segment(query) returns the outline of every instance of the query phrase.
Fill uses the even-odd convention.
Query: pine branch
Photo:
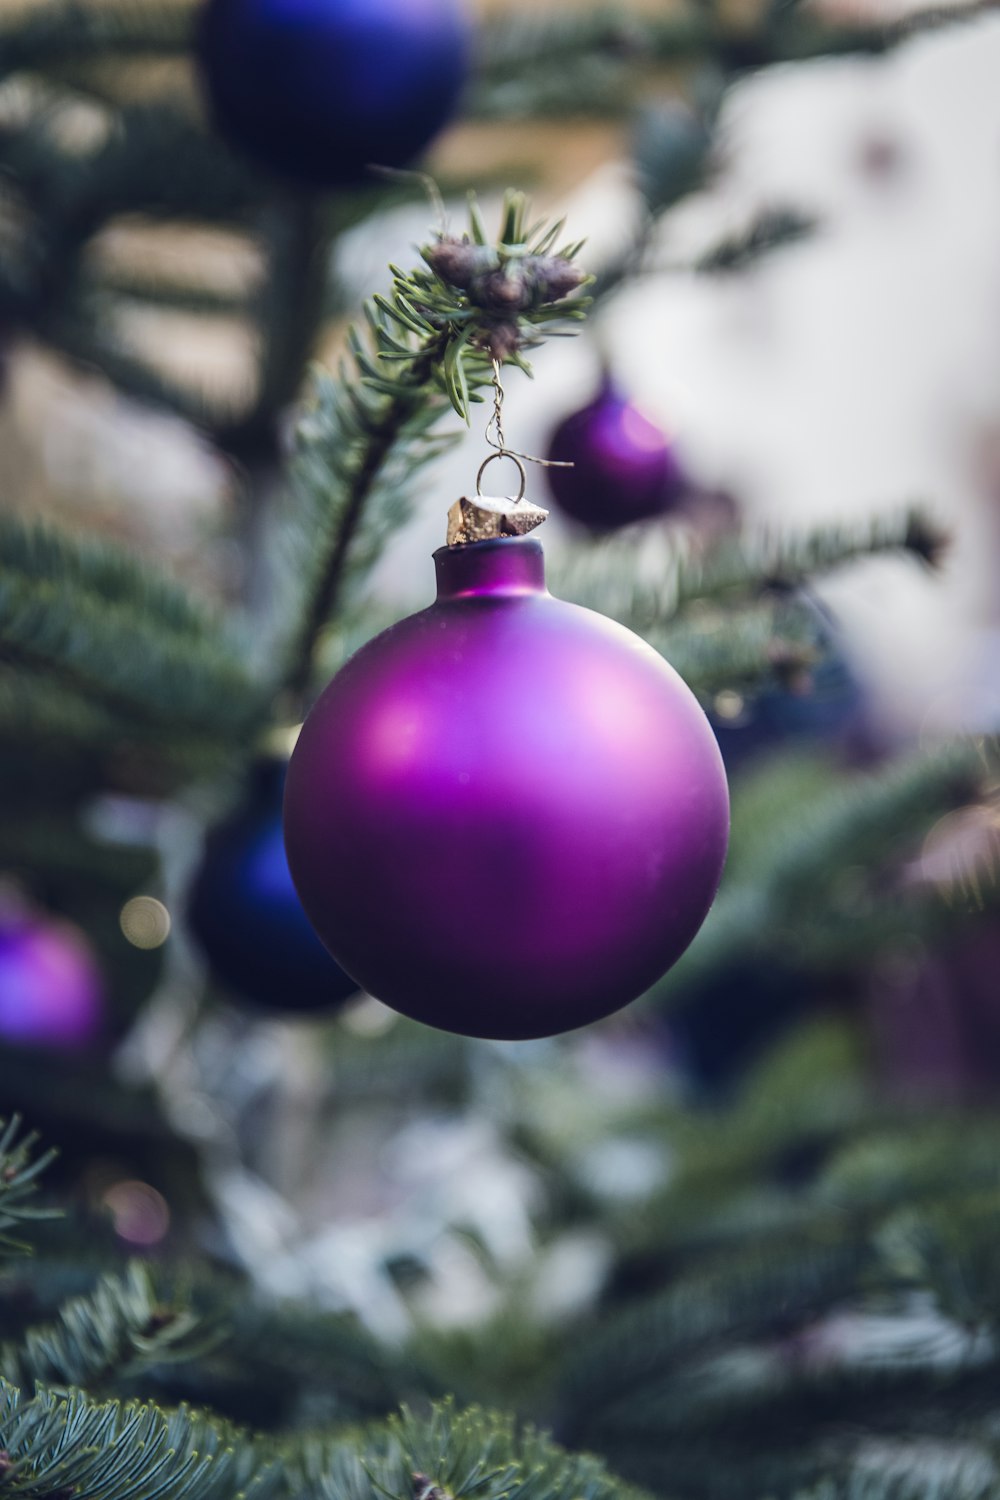
[[[236,1428],[196,1416],[183,1407],[169,1414],[151,1405],[95,1402],[77,1391],[62,1395],[42,1389],[30,1397],[5,1383],[0,1383],[0,1493],[36,1500],[54,1500],[58,1496],[83,1495],[92,1500],[262,1500],[282,1493],[282,1473],[272,1454]]]
[[[665,625],[644,625],[643,637],[677,670],[691,688],[705,700],[724,690],[751,691],[780,680],[797,667],[805,672],[816,666],[826,652],[817,642],[815,626],[800,609],[777,608],[774,600],[764,600],[751,607],[720,610],[707,618],[682,616]]]
[[[929,565],[937,561],[946,539],[918,507],[867,522],[819,527],[797,535],[759,532],[722,542],[707,553],[665,535],[654,550],[647,536],[628,530],[599,544],[579,548],[558,572],[559,590],[569,598],[612,615],[641,633],[670,620],[693,603],[740,603],[768,590],[789,591],[851,562],[880,554],[905,553]]]
[[[491,358],[509,358],[525,369],[522,350],[583,313],[584,303],[569,296],[586,278],[570,265],[576,246],[553,252],[561,226],[529,226],[527,201],[518,193],[506,195],[499,236],[491,245],[474,202],[470,209],[471,233],[458,241],[442,235],[423,251],[427,265],[408,274],[396,270],[390,297],[375,296],[365,306],[366,333],[354,327],[349,334],[350,358],[341,367],[339,384],[318,380],[314,409],[302,425],[295,477],[301,531],[311,522],[320,533],[306,604],[289,656],[287,683],[290,698],[299,701],[309,683],[317,639],[337,604],[362,523],[371,501],[391,495],[396,519],[406,500],[399,483],[439,451],[441,439],[431,430],[450,408],[468,423],[470,405],[492,377]]]
[[[358,1445],[339,1442],[331,1447],[307,1446],[300,1462],[306,1484],[318,1500],[600,1500],[642,1500],[634,1490],[607,1472],[599,1460],[586,1455],[568,1453],[531,1428],[519,1430],[513,1418],[472,1408],[458,1411],[450,1401],[434,1406],[427,1418],[416,1417],[405,1410],[382,1426],[365,1430]]]
[[[827,20],[810,7],[794,4],[772,6],[756,29],[733,28],[714,7],[702,6],[685,13],[625,12],[619,7],[605,6],[504,15],[491,19],[482,32],[480,76],[468,106],[476,117],[492,119],[556,116],[585,109],[588,114],[619,114],[634,107],[636,73],[665,65],[713,63],[730,76],[784,62],[829,56],[883,54],[921,32],[973,21],[994,8],[994,0],[974,0],[969,4],[947,8],[933,7],[883,24],[841,24]]]
[[[48,1382],[94,1389],[112,1379],[129,1379],[152,1365],[198,1358],[216,1341],[201,1328],[199,1320],[186,1308],[165,1306],[158,1298],[146,1268],[134,1261],[124,1275],[104,1275],[95,1291],[66,1303],[53,1323],[28,1329],[16,1342],[0,1343],[0,1377],[28,1392]]]
[[[77,60],[86,53],[181,51],[190,46],[193,12],[174,5],[147,4],[140,0],[118,0],[113,4],[91,5],[78,0],[46,0],[40,5],[10,7],[0,19],[0,77],[20,68],[42,68],[64,59]]]
[[[246,390],[216,390],[210,374],[203,380],[199,371],[192,380],[180,379],[158,367],[145,353],[137,350],[115,330],[114,309],[108,298],[97,295],[88,308],[63,306],[39,326],[39,333],[49,346],[83,368],[100,371],[116,388],[136,400],[170,411],[213,437],[239,428],[247,419],[253,387],[248,380]]]
[[[84,593],[108,604],[131,608],[169,634],[200,638],[221,632],[221,623],[212,611],[163,573],[117,546],[102,541],[68,535],[51,526],[0,514],[0,570],[27,583],[56,584],[75,593]]]
[[[675,1288],[616,1317],[609,1318],[588,1340],[575,1342],[561,1380],[563,1416],[558,1430],[566,1441],[601,1444],[605,1433],[628,1432],[642,1423],[641,1402],[658,1402],[660,1387],[678,1363],[752,1338],[775,1337],[855,1291],[873,1256],[869,1247],[846,1238],[827,1244],[818,1237],[812,1245],[798,1245],[781,1255],[772,1246],[756,1253],[751,1249],[704,1274],[686,1276]]]
[[[693,269],[701,274],[721,276],[742,272],[773,251],[799,242],[813,235],[819,226],[819,221],[814,217],[794,209],[768,209],[742,230],[725,238],[697,258]]]
[[[67,539],[5,521],[0,559],[0,662],[43,675],[126,724],[135,723],[140,730],[153,725],[179,736],[239,738],[261,722],[268,702],[267,687],[254,679],[220,630],[179,590],[110,549],[82,546],[77,549]]]
[[[890,912],[901,910],[907,930],[912,923],[913,902],[891,882],[890,865],[910,852],[936,819],[976,796],[983,778],[982,758],[976,746],[959,744],[936,752],[913,756],[885,770],[846,781],[764,829],[754,847],[752,865],[739,882],[728,881],[695,946],[650,994],[666,1005],[714,969],[740,962],[764,962],[764,953],[790,946],[804,965],[820,966],[848,955],[854,964],[877,942],[885,941]],[[843,886],[842,872],[849,868],[866,873],[863,888]],[[954,920],[941,900],[937,903],[937,923]],[[925,906],[923,920],[934,914]]]
[[[35,1221],[60,1217],[59,1210],[38,1208],[30,1201],[38,1190],[38,1179],[58,1154],[51,1149],[39,1156],[34,1154],[39,1140],[35,1133],[21,1135],[21,1118],[15,1115],[5,1122],[0,1121],[0,1251],[25,1251],[28,1247],[10,1235],[8,1230]]]
[[[66,880],[84,883],[89,879],[97,885],[136,887],[153,876],[156,865],[156,855],[148,848],[95,841],[74,821],[54,807],[39,812],[32,806],[26,806],[17,798],[0,797],[3,815],[0,825],[0,868],[10,870],[30,865]]]

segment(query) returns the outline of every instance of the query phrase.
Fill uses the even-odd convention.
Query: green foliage
[[[158,734],[179,739],[238,738],[262,723],[268,700],[266,685],[255,679],[224,633],[191,599],[148,566],[138,564],[114,549],[59,537],[50,531],[6,518],[0,536],[0,661],[20,668],[26,674],[44,674],[82,702],[82,711],[95,730],[101,728],[101,716],[140,735]]]
[[[550,1220],[595,1221],[616,1259],[604,1304],[567,1331],[516,1320],[385,1349],[348,1317],[260,1303],[241,1282],[199,1272],[190,1298],[164,1294],[140,1266],[87,1284],[48,1264],[49,1298],[16,1314],[23,1332],[0,1345],[0,1491],[45,1500],[611,1500],[631,1493],[596,1460],[564,1451],[510,1417],[424,1404],[446,1388],[500,1395],[521,1410],[554,1406],[561,1434],[666,1496],[830,1500],[997,1495],[1000,1129],[991,1113],[921,1121],[865,1088],[855,1040],[824,1026],[772,1061],[727,1113],[697,1116],[656,1100],[602,1112],[574,1073],[547,1097],[559,1128],[518,1112],[518,1140],[552,1189]],[[347,194],[332,207],[264,182],[203,131],[180,93],[124,104],[119,70],[139,52],[175,59],[189,47],[194,6],[50,1],[0,18],[0,76],[20,72],[26,107],[0,130],[0,319],[202,427],[247,476],[241,526],[269,540],[283,527],[284,596],[272,622],[219,614],[127,555],[7,520],[0,525],[0,726],[7,746],[35,748],[44,734],[79,770],[65,804],[75,811],[108,773],[81,750],[124,747],[193,777],[213,754],[241,759],[271,720],[300,713],[328,633],[340,649],[376,618],[364,591],[374,562],[408,512],[418,476],[454,439],[444,423],[454,412],[467,423],[498,358],[525,367],[525,350],[570,326],[586,308],[560,225],[530,224],[523,196],[509,193],[493,236],[473,203],[465,235],[439,230],[414,268],[366,305],[338,375],[314,377],[291,464],[287,516],[275,523],[266,496],[281,462],[280,414],[296,397],[321,316],[345,311],[329,258],[339,232],[388,201],[389,193]],[[970,745],[834,782],[828,768],[789,763],[738,801],[729,880],[702,940],[654,998],[668,1003],[722,963],[766,964],[793,949],[807,971],[859,959],[893,934],[937,931],[949,914],[890,880],[932,819],[982,790],[985,756]],[[602,296],[638,269],[656,218],[712,171],[712,129],[725,88],[744,71],[788,58],[884,51],[919,23],[846,24],[797,3],[776,3],[737,28],[714,6],[630,15],[612,5],[499,17],[488,25],[470,111],[492,119],[630,112],[653,72],[678,61],[693,65],[688,105],[647,117],[637,137],[646,219],[637,244],[601,277]],[[729,541],[709,553],[655,548],[627,533],[569,558],[563,588],[643,631],[705,695],[816,661],[819,645],[790,598],[817,574],[880,552],[934,561],[942,540],[916,510],[871,525]],[[96,235],[122,214],[252,228],[267,270],[260,283],[220,293],[140,264],[107,271],[90,251]],[[173,377],[128,340],[116,315],[135,300],[159,309],[237,315],[258,335],[253,377],[236,395]],[[334,1062],[340,1100],[418,1092],[452,1106],[471,1092],[466,1046],[400,1030],[378,1047],[340,1038]],[[118,854],[94,848],[57,810],[32,824],[12,810],[0,837],[0,857],[58,882],[120,883]],[[665,1183],[640,1204],[610,1209],[572,1163],[613,1118],[670,1164]],[[30,1199],[45,1162],[12,1123],[0,1138],[0,1236],[43,1214]],[[771,213],[701,259],[700,271],[731,274],[812,227],[791,208]],[[905,1333],[917,1312],[929,1319],[932,1338],[853,1361],[825,1342],[840,1316],[879,1317]],[[129,1092],[109,1083],[100,1102],[109,1137],[138,1132]],[[89,1086],[67,1070],[45,1102],[69,1119],[85,1115]],[[97,145],[82,152],[60,128],[83,100],[101,116]],[[228,1337],[208,1339],[202,1315],[221,1313]],[[123,1387],[161,1404],[96,1400]],[[5,1285],[6,1306],[42,1282]],[[382,1421],[403,1396],[418,1410]],[[180,1396],[224,1415],[197,1415]]]
[[[631,529],[598,543],[577,546],[562,562],[554,583],[557,593],[617,618],[648,640],[703,698],[725,689],[747,690],[817,664],[828,648],[818,637],[815,616],[803,608],[795,593],[811,580],[865,557],[897,554],[932,565],[945,543],[942,535],[918,507],[862,524],[821,526],[801,534],[750,533],[722,541],[706,552],[683,539],[652,539]]]
[[[763,213],[744,230],[720,241],[697,260],[696,269],[703,274],[726,275],[744,271],[758,259],[776,249],[797,243],[813,234],[818,226],[816,219],[792,209],[784,210],[774,209]]]
[[[470,1500],[624,1500],[637,1493],[610,1475],[598,1459],[567,1453],[533,1429],[519,1430],[512,1418],[475,1409],[456,1410],[450,1402],[434,1407],[427,1418],[404,1411],[380,1427],[364,1431],[357,1445],[339,1441],[309,1454],[304,1465],[308,1483],[319,1500]]]
[[[587,113],[616,115],[634,108],[636,76],[679,63],[691,69],[714,67],[731,76],[779,63],[832,55],[879,55],[895,47],[919,30],[973,19],[990,8],[989,0],[979,0],[947,12],[931,8],[899,20],[863,22],[837,20],[794,1],[763,6],[754,24],[732,24],[725,12],[706,4],[684,9],[632,8],[603,4],[572,8],[518,10],[494,16],[483,31],[481,80],[470,102],[471,112],[488,119],[578,114],[585,100]]]
[[[47,0],[29,8],[10,7],[0,19],[0,76],[23,67],[38,68],[64,58],[77,58],[84,53],[148,52],[186,48],[191,40],[191,12],[175,5],[140,3],[135,0],[119,0],[113,4],[89,5],[78,0]]]
[[[757,600],[765,590],[791,591],[822,575],[866,557],[899,554],[927,563],[937,560],[946,539],[918,506],[861,523],[817,526],[803,533],[752,532],[725,540],[707,551],[673,539],[664,540],[658,550],[646,538],[629,529],[600,543],[577,547],[563,564],[558,575],[559,591],[575,601],[605,611],[642,633],[662,626],[693,605],[739,606]]]
[[[365,327],[354,326],[348,334],[349,356],[341,365],[338,382],[321,375],[315,380],[311,405],[301,425],[293,475],[296,507],[285,540],[302,605],[288,660],[287,686],[294,701],[307,691],[317,640],[339,600],[348,571],[367,574],[384,538],[405,517],[414,475],[452,440],[433,430],[451,409],[468,421],[469,405],[493,376],[493,338],[500,323],[516,337],[506,352],[524,369],[522,349],[567,320],[581,316],[585,304],[566,295],[531,294],[519,307],[498,312],[477,296],[475,286],[460,286],[428,266],[406,274],[394,269],[390,296],[377,295],[364,305]],[[490,241],[475,201],[470,204],[470,233],[460,245],[486,251],[480,273],[486,277],[550,257],[562,225],[531,224],[525,195],[510,192],[504,202],[498,236]],[[566,246],[557,257],[568,263],[579,247]],[[426,247],[429,263],[435,247]]]
[[[800,804],[794,804],[795,783],[780,785],[788,763],[780,760],[762,774],[779,793],[780,810],[762,798],[758,819],[743,824],[733,837],[734,866],[696,944],[651,993],[667,1002],[719,968],[769,964],[790,953],[808,973],[848,971],[864,963],[889,940],[919,930],[940,935],[963,916],[960,910],[949,908],[935,890],[909,889],[896,876],[902,862],[918,854],[921,840],[939,818],[978,796],[984,781],[982,758],[975,746],[961,743],[907,756],[885,768],[832,779],[819,789],[804,780]]]
[[[996,1324],[1000,1283],[1000,1121],[991,1113],[909,1111],[872,1090],[844,1024],[822,1022],[797,1035],[756,1072],[729,1110],[699,1115],[664,1109],[657,1129],[673,1169],[665,1188],[614,1226],[623,1258],[602,1315],[573,1341],[564,1358],[558,1431],[564,1440],[592,1445],[625,1475],[662,1493],[710,1497],[791,1495],[822,1480],[821,1494],[944,1494],[942,1475],[953,1476],[958,1494],[995,1452]]]
[[[80,1493],[97,1500],[234,1500],[245,1496],[260,1500],[280,1493],[281,1470],[236,1429],[199,1417],[182,1407],[171,1414],[141,1403],[96,1403],[78,1391],[62,1394],[41,1389],[32,1396],[0,1383],[0,1446],[5,1454],[0,1477],[0,1493],[41,1500]]]
[[[9,1234],[10,1230],[39,1220],[58,1216],[58,1210],[41,1208],[32,1201],[38,1189],[38,1179],[55,1158],[54,1149],[37,1155],[38,1137],[35,1133],[21,1134],[21,1119],[15,1115],[5,1122],[0,1121],[0,1251],[25,1250],[26,1246]]]
[[[28,1392],[45,1384],[72,1385],[92,1390],[110,1379],[129,1379],[148,1366],[202,1356],[212,1342],[193,1314],[183,1306],[167,1306],[158,1297],[147,1269],[134,1261],[123,1275],[104,1275],[93,1293],[74,1298],[62,1307],[54,1323],[30,1328],[15,1342],[0,1343],[0,1376]]]

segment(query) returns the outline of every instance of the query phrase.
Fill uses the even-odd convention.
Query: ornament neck
[[[440,548],[434,554],[439,602],[469,597],[493,598],[546,592],[543,548],[536,539],[529,537],[504,537]]]

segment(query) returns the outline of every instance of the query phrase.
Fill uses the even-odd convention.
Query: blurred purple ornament
[[[876,1047],[887,1083],[903,1092],[958,1097],[995,1091],[1000,1079],[1000,1004],[996,982],[1000,957],[1000,915],[992,898],[1000,846],[1000,834],[992,801],[986,799],[945,812],[927,833],[920,856],[902,872],[901,890],[921,903],[931,903],[911,932],[888,944],[872,966],[868,996]]]
[[[0,907],[0,1039],[20,1045],[65,1049],[82,1048],[98,1037],[104,1015],[103,987],[96,960],[84,935],[70,923],[44,917],[6,899]]]
[[[357,653],[327,688],[304,726],[290,764],[285,797],[285,828],[290,867],[304,907],[337,961],[377,999],[426,1023],[472,1036],[525,1039],[566,1031],[605,1016],[643,993],[683,952],[703,922],[719,883],[728,837],[728,793],[721,758],[707,719],[688,687],[651,648],[619,624],[548,595],[541,545],[520,536],[442,548],[435,555],[439,594],[433,606],[391,628]]]
[[[468,71],[471,26],[461,0],[208,0],[202,13],[198,52],[211,112],[219,131],[236,147],[283,176],[321,188],[361,181],[371,165],[400,167],[416,159],[454,113]]]
[[[595,530],[609,530],[661,515],[675,508],[686,488],[686,477],[669,439],[622,394],[607,375],[595,399],[563,420],[555,430],[547,456],[550,461],[572,464],[572,468],[550,468],[545,471],[554,500],[567,516]]]
[[[994,1093],[1000,1078],[1000,1005],[997,1000],[996,974],[1000,953],[1000,921],[993,912],[966,923],[932,947],[913,941],[884,952],[875,966],[869,991],[869,1005],[877,1055],[886,1083],[897,1092],[955,1098]]]

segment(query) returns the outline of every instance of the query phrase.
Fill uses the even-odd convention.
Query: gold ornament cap
[[[456,546],[495,538],[522,536],[530,532],[547,519],[548,512],[521,497],[491,497],[478,494],[470,498],[463,497],[454,503],[448,513],[447,546]]]
[[[448,516],[447,546],[457,546],[496,538],[524,536],[547,519],[548,511],[525,500],[526,472],[519,456],[506,449],[501,449],[485,458],[477,473],[475,497],[462,497],[449,509]],[[482,495],[481,488],[483,475],[488,466],[501,458],[512,461],[520,474],[519,493],[514,497],[495,497]]]

